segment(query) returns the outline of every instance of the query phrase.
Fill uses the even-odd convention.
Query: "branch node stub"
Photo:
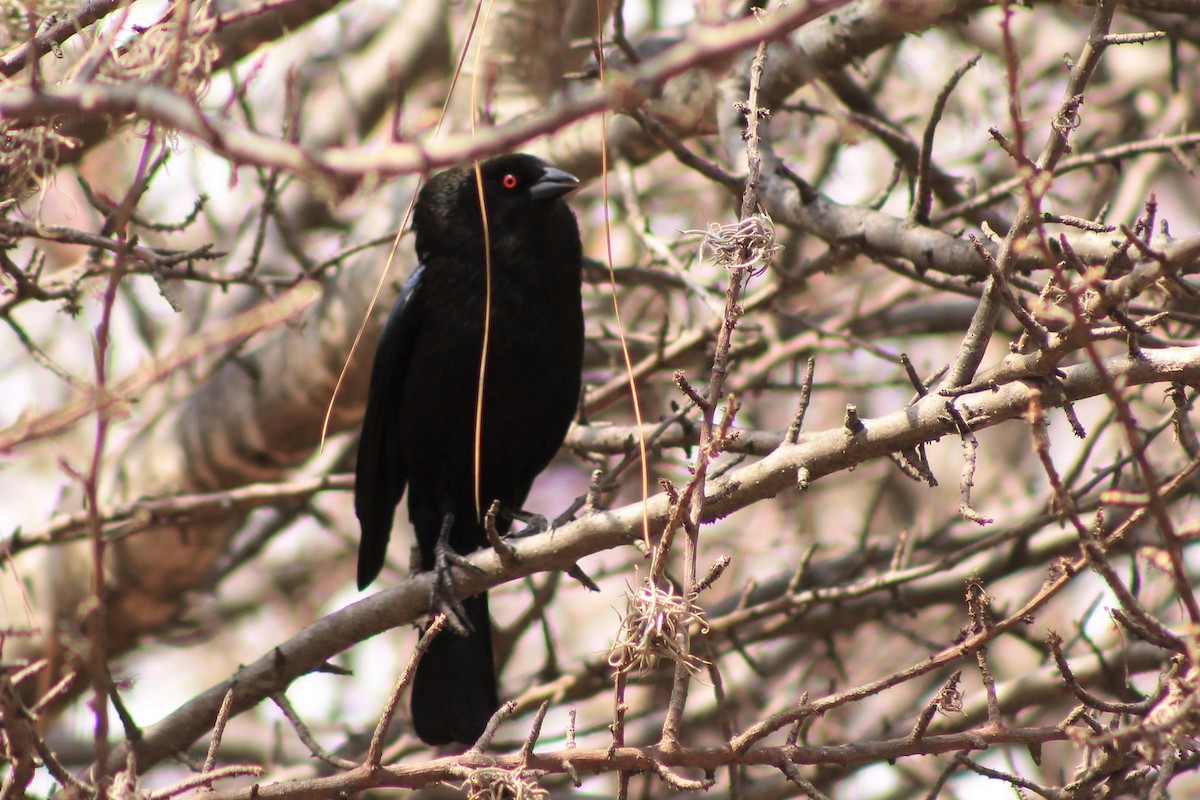
[[[851,436],[855,436],[864,433],[866,429],[865,425],[859,416],[856,404],[847,404],[843,426],[847,434]]]

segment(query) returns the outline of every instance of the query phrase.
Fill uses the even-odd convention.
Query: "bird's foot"
[[[513,520],[524,522],[526,527],[514,534],[509,534],[509,538],[515,539],[553,531],[557,526],[555,522],[551,521],[543,515],[522,510],[512,511],[502,511]],[[592,591],[599,592],[601,588],[576,564],[566,570],[568,575],[580,582],[584,587]],[[506,548],[512,549],[505,543]],[[495,504],[492,512],[496,510]]]
[[[515,521],[524,523],[525,527],[517,533],[509,534],[510,538],[522,538],[552,531],[556,526],[544,515],[523,510],[503,510],[504,514]]]
[[[434,553],[434,580],[431,588],[430,603],[432,611],[444,613],[448,624],[458,635],[466,636],[473,631],[464,606],[458,595],[457,581],[454,576],[453,566],[457,566],[482,572],[483,570],[452,549],[449,543],[449,537],[454,521],[454,515],[450,513],[445,515]]]

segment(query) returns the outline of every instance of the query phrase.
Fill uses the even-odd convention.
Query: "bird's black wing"
[[[363,589],[378,576],[384,563],[395,510],[404,492],[408,477],[400,453],[399,430],[399,407],[416,337],[418,295],[423,268],[419,265],[407,281],[390,313],[376,350],[356,464],[355,509],[361,528],[357,578],[359,588]]]

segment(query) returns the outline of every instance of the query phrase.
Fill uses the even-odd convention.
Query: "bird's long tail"
[[[491,629],[486,592],[462,600],[471,630],[468,636],[461,636],[449,629],[438,634],[418,664],[412,686],[411,710],[416,734],[427,744],[438,745],[454,742],[473,745],[500,704],[495,679]]]

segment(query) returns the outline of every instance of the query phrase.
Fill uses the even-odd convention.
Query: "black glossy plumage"
[[[492,158],[481,165],[491,258],[491,309],[484,383],[479,498],[475,489],[475,425],[485,314],[485,235],[474,166],[457,167],[432,177],[420,192],[413,217],[419,263],[391,312],[376,353],[358,457],[355,505],[362,531],[358,565],[358,586],[363,589],[379,574],[384,562],[395,508],[407,488],[409,512],[424,569],[434,568],[436,545],[446,513],[455,515],[448,543],[463,555],[488,544],[479,516],[495,498],[508,510],[520,510],[535,478],[560,448],[578,401],[582,360],[581,245],[576,219],[562,198],[579,181],[532,156],[516,154]],[[428,744],[474,743],[498,705],[486,593],[464,600],[471,635],[439,634],[420,663],[412,688],[412,711],[417,735]],[[510,527],[507,519],[496,520],[502,534]]]

